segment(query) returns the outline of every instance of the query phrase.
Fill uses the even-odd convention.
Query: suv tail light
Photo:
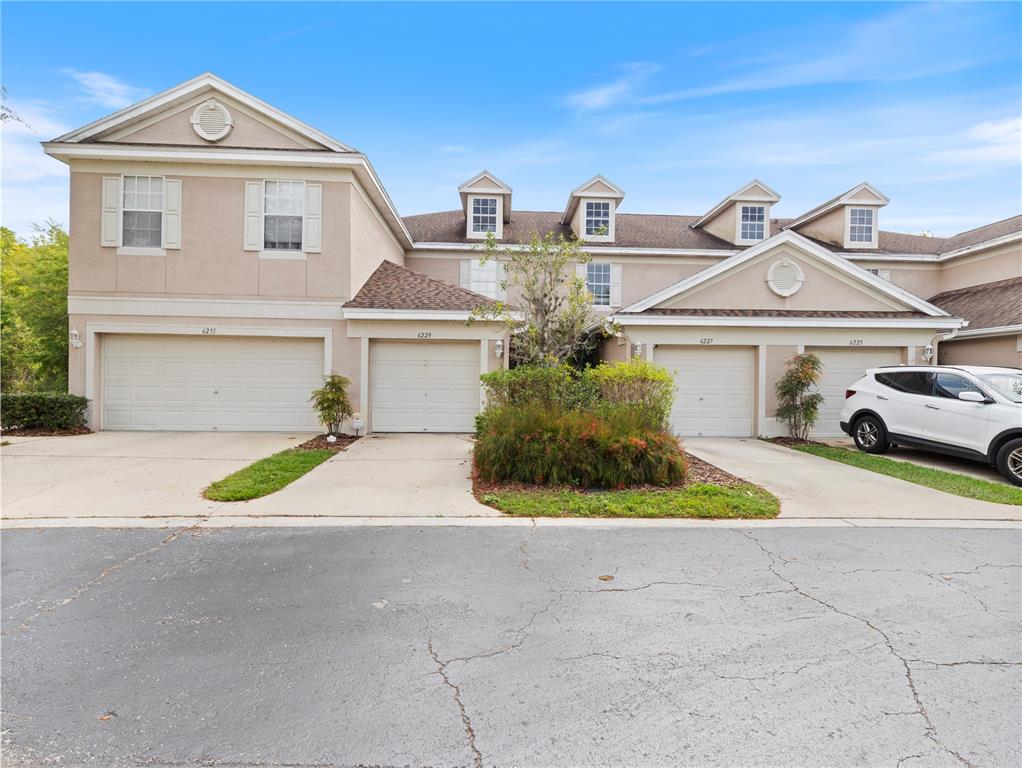
[[[845,399],[847,399],[851,397],[856,394],[856,391],[852,389],[847,389],[845,392]]]

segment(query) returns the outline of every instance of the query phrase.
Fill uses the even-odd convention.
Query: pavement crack
[[[880,636],[889,652],[902,666],[906,683],[917,709],[917,713],[924,721],[926,727],[925,736],[933,743],[960,763],[968,768],[976,768],[974,764],[959,753],[943,743],[939,738],[934,724],[916,686],[909,660],[898,652],[888,634],[868,619],[845,611],[808,592],[778,571],[776,565],[777,560],[786,564],[791,562],[765,547],[762,542],[746,530],[737,528],[736,532],[755,544],[768,558],[768,570],[779,580],[790,586],[795,593],[837,614],[854,620],[861,623]]]
[[[590,590],[594,593],[603,593],[607,592],[614,593],[632,592],[645,590],[657,586],[662,586],[666,585],[673,586],[693,586],[720,589],[720,585],[702,583],[685,581],[654,581],[635,587],[612,587]]]
[[[433,646],[432,637],[427,642],[428,653],[437,667],[437,671],[445,686],[451,690],[456,705],[466,734],[468,746],[473,755],[473,768],[482,768],[483,764],[482,755],[476,744],[476,737],[472,723],[462,700],[460,687],[451,681],[447,673],[447,666],[449,662],[440,659]]]
[[[70,595],[46,606],[27,618],[19,625],[9,630],[0,633],[0,637],[5,637],[9,635],[27,630],[35,620],[73,602],[109,576],[115,573],[139,559],[156,552],[189,531],[193,531],[206,518],[203,518],[191,526],[176,530],[156,544],[129,557],[103,569],[98,575],[75,588]]]

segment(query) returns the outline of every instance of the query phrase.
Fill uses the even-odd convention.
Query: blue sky
[[[774,214],[791,217],[866,179],[893,199],[880,218],[882,228],[946,235],[1020,212],[1021,67],[1019,3],[514,4],[40,3],[2,3],[2,74],[9,104],[33,126],[8,126],[3,137],[3,223],[23,233],[48,216],[67,222],[67,167],[43,155],[36,144],[208,70],[368,154],[403,215],[458,207],[457,184],[486,167],[513,186],[516,209],[560,210],[572,188],[599,172],[626,190],[622,211],[699,214],[754,176],[782,194]]]

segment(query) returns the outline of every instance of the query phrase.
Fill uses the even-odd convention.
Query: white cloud
[[[67,68],[66,73],[72,77],[83,89],[85,98],[91,102],[110,109],[121,109],[145,97],[149,93],[144,89],[130,85],[109,74],[96,71],[85,72]]]
[[[641,103],[658,104],[737,92],[765,91],[816,84],[866,82],[898,82],[961,71],[1005,56],[1006,52],[991,35],[976,32],[987,23],[978,6],[961,7],[951,4],[919,5],[904,8],[851,26],[844,34],[832,40],[833,28],[826,29],[822,35],[806,29],[796,30],[792,36],[795,41],[783,49],[782,54],[763,59],[749,59],[742,63],[746,73],[723,81],[651,95],[641,99]],[[983,45],[969,48],[969,40],[981,40]]]
[[[442,153],[449,154],[459,154],[466,151],[466,147],[462,145],[448,144],[439,146],[437,149]]]
[[[586,90],[571,94],[564,99],[568,105],[584,110],[592,110],[603,109],[623,101],[636,90],[641,83],[652,74],[659,70],[659,66],[648,62],[638,62],[624,65],[625,75],[611,82]]]
[[[934,160],[974,163],[1003,163],[1018,164],[1022,147],[1022,117],[1012,117],[1003,119],[988,120],[975,125],[968,129],[960,139],[962,145],[935,152],[932,156]]]

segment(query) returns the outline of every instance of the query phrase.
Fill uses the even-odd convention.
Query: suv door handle
[[[883,400],[885,401],[889,399],[888,397],[881,395],[876,395],[876,396],[878,400]]]
[[[935,410],[939,410],[941,409],[937,406],[930,404],[925,404],[926,408]]]

